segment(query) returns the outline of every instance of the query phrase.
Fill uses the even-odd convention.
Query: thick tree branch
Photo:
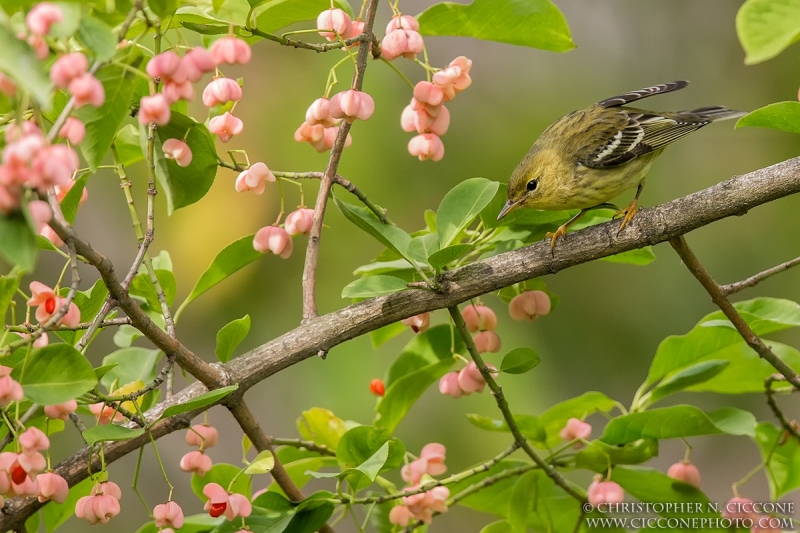
[[[549,242],[540,242],[524,248],[504,253],[444,274],[440,280],[440,292],[425,290],[410,290],[370,299],[309,321],[289,332],[231,361],[222,369],[212,366],[220,376],[227,374],[230,383],[239,383],[238,396],[254,385],[285,368],[351,339],[413,315],[452,306],[521,281],[557,272],[577,265],[637,248],[664,242],[726,217],[743,215],[750,209],[800,191],[800,158],[796,158],[728,180],[712,187],[652,208],[641,210],[624,231],[618,233],[619,223],[612,221],[568,234],[551,256]],[[7,501],[6,515],[0,517],[0,531],[21,527],[29,516],[42,506],[36,499],[15,499]],[[88,452],[85,448],[59,464],[56,469],[72,485],[87,477]],[[183,403],[207,391],[201,383],[194,383],[168,400],[158,404],[147,413],[148,421],[154,421],[169,406]],[[106,463],[110,462],[148,443],[146,437],[129,441],[109,443],[106,447]],[[203,411],[198,411],[160,422],[153,427],[155,437],[188,426],[188,418]],[[81,256],[88,252],[111,273],[105,281],[117,281],[109,261],[90,249],[78,249]],[[163,331],[158,330],[169,342],[173,341]]]

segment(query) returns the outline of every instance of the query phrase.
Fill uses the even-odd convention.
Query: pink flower
[[[219,436],[218,431],[213,426],[201,424],[193,425],[189,430],[188,429],[185,437],[187,444],[198,447],[202,450],[214,447],[217,444]]]
[[[381,46],[381,54],[384,59],[391,61],[401,56],[410,59],[416,58],[416,55],[423,52],[424,42],[421,36],[417,31],[404,29],[398,29],[390,32],[382,39]]]
[[[166,98],[170,103],[174,103],[180,100],[190,101],[194,99],[195,93],[193,83],[187,80],[182,83],[178,83],[170,80],[164,83],[162,92]]]
[[[140,108],[138,114],[138,119],[141,125],[146,125],[153,123],[160,126],[168,124],[170,120],[171,114],[168,100],[164,94],[159,93],[149,96],[143,97],[140,102]]]
[[[406,326],[411,328],[415,333],[419,333],[427,331],[430,325],[430,312],[420,314],[401,320],[401,323]]]
[[[458,381],[459,373],[457,372],[451,372],[446,374],[440,379],[439,388],[441,394],[448,395],[457,399],[466,393],[461,388]]]
[[[187,79],[192,82],[196,82],[200,80],[205,73],[212,72],[216,70],[216,63],[210,53],[204,47],[195,47],[183,56],[183,63],[185,67]]]
[[[174,138],[170,138],[163,142],[162,149],[166,158],[174,160],[179,167],[186,167],[190,165],[192,160],[192,153],[190,148],[187,143],[182,140]]]
[[[409,132],[416,131],[419,133],[431,133],[440,136],[445,134],[449,128],[450,120],[450,114],[446,107],[439,105],[439,114],[435,116],[429,114],[426,108],[414,109],[413,105],[408,105],[404,109],[401,115],[401,126],[404,131]]]
[[[212,459],[201,451],[196,450],[186,454],[181,458],[180,465],[182,471],[195,473],[202,478],[212,467]]]
[[[596,507],[601,504],[617,504],[624,502],[624,492],[621,486],[615,482],[611,481],[600,481],[603,477],[598,474],[590,485],[587,491],[587,496],[589,503]]]
[[[433,75],[433,82],[442,88],[446,101],[453,99],[457,93],[462,91],[469,87],[472,81],[469,75],[472,65],[472,61],[463,56],[459,56],[450,63],[449,66],[438,72]]]
[[[228,142],[233,136],[241,133],[243,129],[243,121],[229,112],[225,112],[224,114],[211,118],[209,122],[209,131],[218,136],[223,143]]]
[[[89,408],[97,420],[97,425],[106,425],[112,422],[112,416],[113,418],[113,422],[119,422],[124,420],[124,416],[113,408],[102,403],[95,403],[93,404],[89,404]]]
[[[62,307],[66,304],[66,299],[57,296],[51,288],[39,282],[35,281],[30,283],[30,289],[32,293],[32,298],[27,302],[29,306],[38,306],[35,315],[39,323],[45,323]],[[59,324],[63,324],[71,327],[76,327],[80,322],[80,311],[73,301],[70,303],[67,313],[60,319]]]
[[[228,78],[218,78],[211,81],[204,89],[202,97],[203,104],[208,108],[224,104],[231,101],[239,101],[242,97],[242,88],[235,80]]]
[[[63,19],[63,13],[60,7],[48,2],[41,2],[32,7],[26,17],[26,24],[30,32],[38,36],[42,36],[48,34],[52,25],[59,22]]]
[[[458,373],[458,385],[465,394],[470,394],[474,392],[483,392],[486,382],[476,365],[476,363],[471,361]]]
[[[289,235],[308,234],[311,230],[313,224],[314,210],[306,208],[301,208],[289,214],[286,218],[284,226]]]
[[[470,304],[463,309],[461,313],[468,330],[473,333],[480,330],[485,330],[492,331],[496,329],[497,325],[497,317],[492,309],[482,304],[474,305]]]
[[[156,505],[153,511],[153,515],[155,522],[155,526],[159,528],[169,527],[177,529],[181,528],[184,522],[184,514],[180,506],[173,501],[169,501],[168,503]]]
[[[223,487],[216,483],[208,483],[203,489],[203,493],[208,499],[204,507],[205,510],[209,511],[210,516],[215,518],[224,515],[230,522],[237,517],[248,517],[252,511],[252,506],[249,500],[243,495],[236,493],[228,493]]]
[[[69,487],[65,479],[59,475],[52,472],[48,472],[38,475],[37,479],[39,491],[37,499],[41,502],[51,500],[59,504],[65,502],[69,495]]]
[[[409,510],[405,505],[395,505],[390,511],[389,515],[389,519],[390,523],[404,527],[408,526],[412,519],[414,518],[412,514]]]
[[[34,200],[28,203],[28,207],[34,226],[37,232],[47,225],[51,220],[53,215],[52,210],[47,202],[40,200]]]
[[[77,403],[74,399],[61,404],[44,406],[44,412],[47,417],[54,419],[58,419],[65,420],[69,418],[69,414],[75,412],[77,409]]]
[[[76,145],[81,143],[87,133],[84,124],[79,119],[72,117],[67,118],[65,123],[59,131],[58,137],[67,139],[71,144]]]
[[[10,97],[13,97],[16,93],[16,86],[14,82],[8,77],[0,73],[0,91]]]
[[[147,74],[152,77],[161,80],[165,82],[170,81],[181,84],[188,80],[188,70],[179,56],[174,51],[167,51],[159,54],[150,59],[146,67]]]
[[[330,113],[333,118],[342,118],[351,123],[357,119],[362,120],[366,120],[373,114],[375,107],[374,101],[371,96],[364,92],[350,89],[336,94],[330,99]]]
[[[105,101],[105,95],[104,88],[101,82],[90,73],[85,73],[71,80],[68,87],[69,91],[74,97],[76,107],[80,107],[87,104],[97,107],[101,107]]]
[[[92,496],[86,496],[79,499],[75,507],[75,514],[78,518],[85,519],[91,526],[100,523],[105,524],[120,512],[120,505],[118,499],[107,494]]]
[[[265,191],[265,182],[275,182],[276,178],[269,169],[263,162],[256,162],[247,169],[240,173],[235,182],[235,189],[239,192],[252,191],[256,194],[261,194]]]
[[[331,116],[330,107],[330,100],[326,98],[319,98],[313,102],[306,112],[306,119],[305,124],[312,125],[321,125],[325,127],[329,127],[335,124],[334,118]]]
[[[87,73],[88,69],[88,61],[85,55],[79,52],[74,52],[60,56],[53,64],[50,71],[50,77],[56,87],[63,89],[67,88],[72,80],[77,78]]]
[[[444,155],[444,146],[439,136],[432,133],[426,133],[414,137],[409,141],[408,148],[409,153],[413,156],[417,156],[420,161],[430,159],[436,162],[441,160]]]
[[[45,433],[35,427],[30,427],[18,436],[18,441],[23,453],[28,455],[45,450],[50,448],[50,441]]]
[[[565,426],[559,434],[561,438],[567,441],[577,440],[575,439],[584,440],[589,439],[592,429],[591,425],[577,418],[570,418]],[[577,442],[573,445],[575,449],[579,449],[584,446],[582,442]]]
[[[344,36],[350,34],[352,29],[350,16],[342,10],[337,8],[333,8],[321,12],[317,18],[317,29],[322,30],[333,30],[333,32],[329,31],[321,31],[318,33],[329,41],[333,41],[337,40],[337,36]]]
[[[701,479],[699,471],[696,466],[688,462],[681,461],[672,465],[668,470],[667,475],[672,478],[685,482],[699,488],[701,484]]]
[[[533,321],[539,316],[550,314],[551,306],[551,301],[547,294],[542,291],[526,291],[513,298],[509,304],[509,313],[514,320],[521,321]]]
[[[394,15],[386,27],[385,33],[387,34],[400,29],[419,31],[420,25],[418,21],[415,17],[408,15]]]
[[[277,226],[268,226],[260,229],[255,235],[253,243],[254,249],[262,253],[270,252],[285,259],[291,255],[293,246],[291,237],[284,229]]]
[[[496,353],[500,351],[501,347],[501,341],[499,336],[493,331],[481,331],[474,336],[474,343],[479,353]]]
[[[228,36],[214,42],[210,48],[210,54],[215,63],[219,65],[223,63],[236,64],[245,64],[250,61],[252,53],[249,45],[244,41],[232,36]]]
[[[52,299],[56,296],[53,290],[49,287],[38,281],[32,281],[29,286],[32,296],[27,303],[28,306],[36,306],[41,305]],[[53,301],[53,306],[56,304]]]

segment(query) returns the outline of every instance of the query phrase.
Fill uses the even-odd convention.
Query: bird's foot
[[[557,239],[560,237],[564,237],[567,233],[567,225],[562,225],[554,232],[547,232],[545,237],[551,238],[550,246],[551,248],[551,253],[554,253],[554,249],[556,244]]]
[[[622,222],[618,231],[621,232],[631,221],[638,211],[638,200],[634,199],[627,207],[616,212],[613,218],[616,218],[620,216],[623,216]]]

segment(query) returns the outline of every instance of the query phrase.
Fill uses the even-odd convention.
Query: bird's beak
[[[496,220],[500,220],[510,212],[518,207],[521,201],[522,200],[513,201],[509,199],[501,210]]]

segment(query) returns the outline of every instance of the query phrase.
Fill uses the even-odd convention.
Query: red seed
[[[385,395],[385,384],[381,379],[375,378],[370,383],[370,392],[376,395],[382,397]]]
[[[52,297],[45,301],[45,308],[46,312],[50,314],[54,313],[56,306],[56,299]]]
[[[25,482],[27,476],[27,472],[21,467],[16,460],[11,467],[11,476],[13,483],[19,485]]]
[[[210,516],[215,518],[221,516],[225,512],[227,505],[226,501],[221,503],[213,503],[210,507],[209,512]]]

